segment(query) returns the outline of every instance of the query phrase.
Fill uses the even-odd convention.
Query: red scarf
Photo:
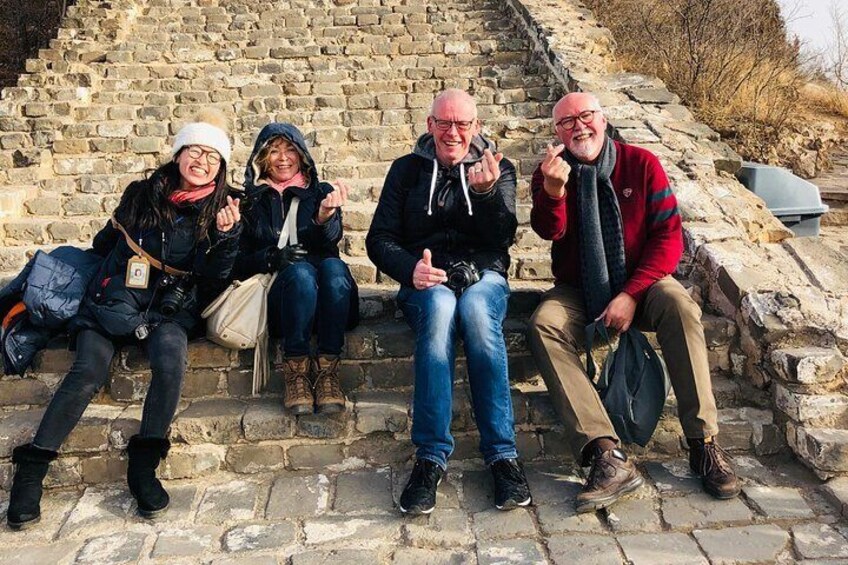
[[[215,190],[216,187],[215,180],[206,185],[187,190],[174,190],[169,197],[169,200],[174,204],[179,206],[185,203],[192,203],[203,199],[212,194]]]
[[[265,179],[268,185],[275,189],[281,194],[286,189],[291,186],[306,187],[308,183],[306,178],[300,171],[297,174],[287,181],[285,181],[278,183],[269,178]]]

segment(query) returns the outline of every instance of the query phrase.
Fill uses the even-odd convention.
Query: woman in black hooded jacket
[[[245,171],[244,231],[240,243],[241,251],[235,265],[235,277],[243,280],[257,273],[278,273],[269,293],[268,318],[272,335],[281,335],[284,360],[281,370],[285,381],[285,407],[292,414],[343,412],[346,399],[339,384],[338,367],[346,330],[355,326],[358,320],[358,290],[348,267],[339,257],[338,244],[342,236],[342,207],[346,202],[348,187],[341,181],[336,189],[328,183],[319,181],[317,171],[302,134],[295,126],[285,123],[270,123],[259,134]],[[314,325],[317,335],[317,355],[312,355],[310,344]]]
[[[154,472],[170,448],[167,433],[177,407],[186,365],[188,335],[201,327],[200,308],[225,286],[238,249],[238,238],[241,230],[239,200],[231,198],[226,179],[226,166],[231,150],[221,115],[211,113],[201,120],[187,125],[178,132],[172,150],[173,160],[156,170],[150,178],[129,184],[110,222],[94,237],[93,248],[105,258],[70,326],[77,356],[46,410],[32,443],[16,447],[12,453],[16,468],[7,515],[8,526],[18,530],[39,520],[42,485],[48,466],[99,388],[109,382],[109,366],[117,345],[137,342],[147,349],[152,375],[143,409],[139,433],[129,439],[127,480],[142,516],[151,518],[166,509],[170,499]]]

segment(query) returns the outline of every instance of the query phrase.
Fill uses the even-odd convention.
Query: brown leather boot
[[[309,378],[310,363],[309,356],[286,358],[281,366],[285,383],[285,391],[284,406],[289,413],[295,415],[312,414],[314,400],[311,382]]]
[[[718,499],[732,499],[740,493],[741,487],[737,476],[731,462],[732,457],[716,443],[714,437],[703,439],[686,439],[690,447],[689,456],[690,469],[700,477],[705,491]]]
[[[608,507],[624,495],[638,489],[643,483],[643,478],[635,466],[619,448],[613,448],[596,454],[592,461],[592,466],[588,477],[576,500],[576,511],[580,513],[593,511]]]
[[[320,355],[313,362],[313,373],[315,380],[315,396],[316,412],[320,414],[330,414],[345,411],[345,396],[341,389],[339,380],[338,369],[340,358]]]

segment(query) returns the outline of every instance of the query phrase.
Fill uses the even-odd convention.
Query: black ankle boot
[[[155,472],[161,459],[165,458],[170,447],[168,439],[135,435],[130,438],[128,449],[127,481],[131,492],[137,502],[139,514],[146,518],[152,518],[163,512],[169,506],[169,496],[156,476]]]
[[[9,527],[16,530],[25,528],[40,521],[40,503],[43,491],[42,484],[48,470],[49,463],[57,458],[57,452],[34,447],[31,443],[14,448],[12,456],[12,461],[16,466],[10,497],[7,519]]]

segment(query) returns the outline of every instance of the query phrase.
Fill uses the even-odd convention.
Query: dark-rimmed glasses
[[[431,116],[436,128],[441,131],[446,131],[450,130],[452,126],[456,126],[458,131],[468,131],[473,125],[475,120],[466,121],[444,120]]]
[[[589,124],[594,118],[594,114],[601,111],[599,110],[585,110],[574,116],[568,116],[563,118],[556,122],[556,127],[561,129],[570,130],[575,127],[577,120],[584,124]]]
[[[194,159],[199,159],[205,154],[208,165],[215,165],[221,162],[221,156],[216,150],[205,150],[201,147],[197,145],[191,145],[186,148],[186,151],[189,156]]]

